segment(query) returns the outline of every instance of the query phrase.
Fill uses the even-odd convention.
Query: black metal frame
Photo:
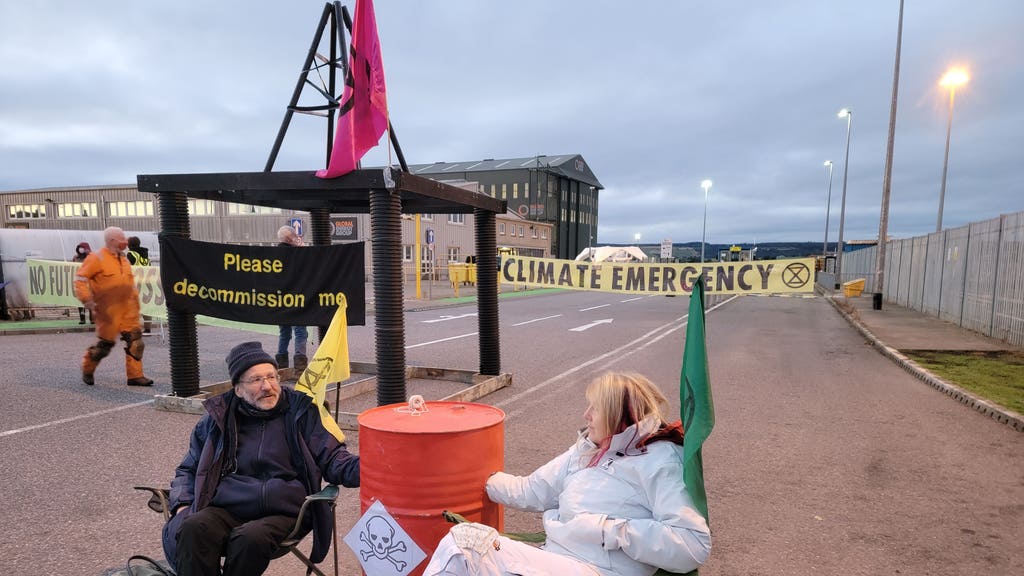
[[[330,213],[370,213],[374,272],[375,322],[378,404],[406,402],[401,244],[401,213],[426,214],[475,213],[479,274],[478,310],[481,375],[499,375],[500,365],[496,274],[487,274],[485,270],[496,270],[495,214],[506,212],[507,202],[410,173],[390,122],[388,132],[402,168],[360,169],[335,179],[320,179],[313,171],[271,172],[294,112],[324,114],[328,122],[326,159],[329,163],[333,142],[335,113],[339,108],[335,70],[348,73],[347,54],[341,23],[351,33],[352,24],[347,10],[337,1],[325,4],[317,29],[263,172],[150,175],[137,175],[138,191],[158,194],[160,207],[161,235],[191,238],[187,198],[197,198],[310,212],[312,238],[315,245],[330,245]],[[194,314],[168,309],[168,331],[173,395],[187,397],[199,393],[198,339]],[[298,106],[299,97],[307,83],[325,97],[326,103],[319,106]],[[310,72],[326,66],[329,72],[326,91],[307,79]],[[331,27],[330,57],[325,59],[316,52],[328,23]],[[327,327],[320,326],[321,340]]]

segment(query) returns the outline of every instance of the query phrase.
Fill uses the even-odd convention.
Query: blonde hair
[[[663,393],[645,376],[634,373],[608,372],[594,379],[587,387],[584,397],[597,409],[605,421],[601,423],[613,435],[654,414],[661,422],[665,422],[664,411],[667,406],[667,400]]]

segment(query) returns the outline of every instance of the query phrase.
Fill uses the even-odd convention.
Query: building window
[[[447,219],[448,223],[452,224],[463,225],[465,224],[465,214],[448,214]]]
[[[108,216],[113,217],[152,217],[154,213],[152,201],[114,201],[105,203]]]
[[[505,235],[505,223],[503,222],[499,222],[498,225],[498,233],[501,235]]]
[[[518,195],[519,189],[518,183],[513,183],[513,199],[518,199]]]
[[[501,197],[503,200],[507,200],[507,184],[502,183],[501,188]]]
[[[234,203],[228,203],[228,213],[232,215],[274,214],[281,214],[283,209],[276,207],[256,206],[254,205]],[[208,215],[212,215],[213,213],[212,208]],[[207,200],[205,202],[211,202],[213,201]]]
[[[524,226],[520,225],[518,228],[518,233],[519,237],[525,237],[524,230]]]
[[[433,221],[433,214],[422,214],[421,216],[421,220],[428,221]]]
[[[62,203],[58,205],[58,218],[88,218],[97,216],[97,204],[93,202],[77,202],[75,203]]]
[[[8,205],[8,217],[14,219],[45,218],[46,216],[46,209],[45,205],[39,204],[30,204],[28,205]]]
[[[538,232],[535,226],[531,226],[532,234],[532,238],[538,238]]]
[[[188,199],[188,206],[189,214],[193,216],[213,216],[216,212],[216,206],[215,201],[202,199]],[[236,207],[241,206],[247,208],[251,208],[250,206],[244,205],[230,204],[229,207],[234,206]],[[235,214],[240,212],[231,212]]]
[[[497,195],[496,186],[495,184],[491,184],[491,189],[490,194],[492,198],[496,198]]]
[[[542,228],[541,231],[541,238],[543,239],[547,239],[547,230],[546,228]]]
[[[448,247],[447,252],[448,262],[460,262],[460,247]]]
[[[413,260],[414,246],[412,245],[403,245],[403,254],[402,259],[407,262]]]

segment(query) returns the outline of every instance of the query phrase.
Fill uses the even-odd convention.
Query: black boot
[[[283,354],[276,354],[275,357],[279,369],[284,369],[289,367],[289,357],[287,353]]]
[[[297,373],[297,375],[304,371],[308,364],[307,356],[304,354],[295,354],[293,360],[294,369]]]

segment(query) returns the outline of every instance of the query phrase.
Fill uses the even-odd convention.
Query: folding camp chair
[[[324,501],[328,502],[332,512],[332,524],[334,576],[338,576],[339,572],[336,521],[336,500],[339,493],[338,485],[329,484],[318,493],[307,496],[301,507],[295,524],[290,534],[282,541],[274,558],[279,558],[289,553],[293,554],[307,566],[307,576],[314,573],[318,576],[326,576],[298,547],[303,535],[301,527],[309,504],[319,501]],[[147,504],[150,509],[163,515],[165,522],[169,521],[171,517],[171,512],[169,508],[169,489],[140,486],[136,486],[134,489],[151,493],[151,498]]]

